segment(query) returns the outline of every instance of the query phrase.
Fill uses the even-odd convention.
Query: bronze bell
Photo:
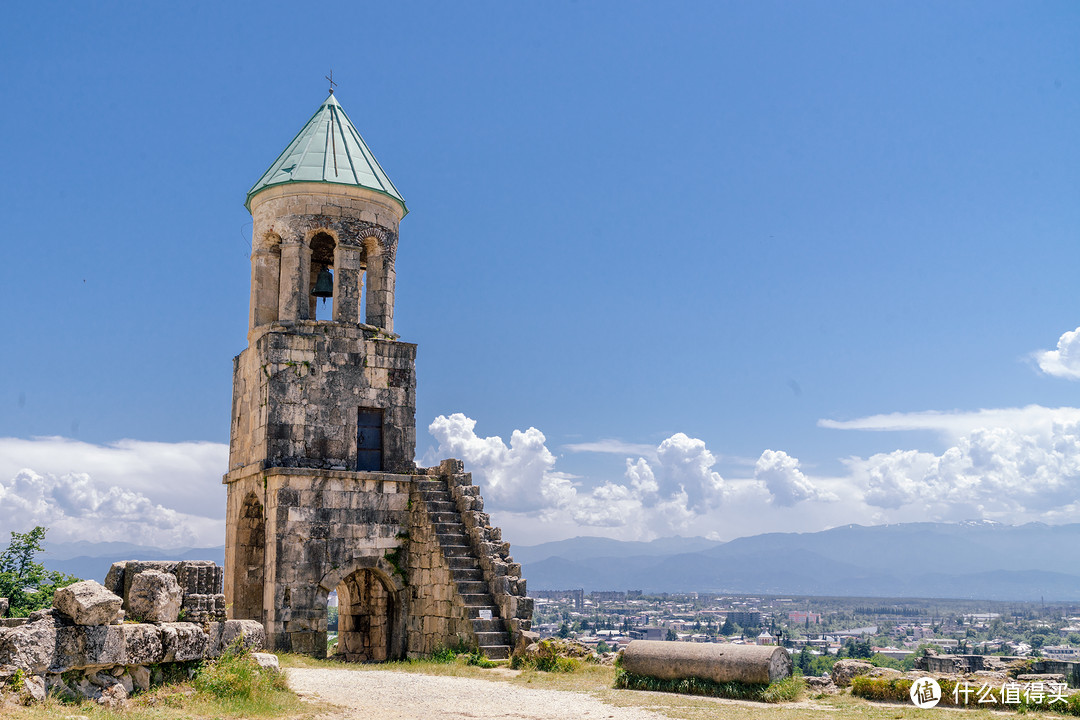
[[[325,299],[333,296],[333,276],[329,268],[324,266],[318,275],[312,294],[317,297]]]

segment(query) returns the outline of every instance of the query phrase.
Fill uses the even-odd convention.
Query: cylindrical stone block
[[[792,658],[783,647],[665,641],[632,640],[623,652],[621,666],[629,673],[666,680],[676,680],[694,677],[719,683],[736,682],[747,684],[766,684],[786,678],[792,674]]]

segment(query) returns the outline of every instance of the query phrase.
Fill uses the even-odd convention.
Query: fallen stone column
[[[664,641],[632,640],[623,652],[621,666],[628,673],[665,680],[676,680],[694,677],[719,683],[736,682],[747,684],[766,684],[783,679],[791,675],[793,663],[789,653],[783,647]]]

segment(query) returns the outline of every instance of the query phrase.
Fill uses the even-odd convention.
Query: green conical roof
[[[405,201],[379,164],[332,93],[294,139],[248,193],[245,205],[250,212],[251,199],[262,190],[279,185],[296,182],[315,182],[348,185],[362,187],[385,194],[400,204],[404,213],[408,212]]]

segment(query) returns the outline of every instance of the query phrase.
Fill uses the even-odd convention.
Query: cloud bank
[[[49,541],[123,541],[165,548],[184,546],[215,546],[224,543],[225,492],[220,479],[227,465],[228,446],[215,443],[165,443],[124,440],[104,446],[57,437],[28,439],[0,438],[0,540],[12,531],[23,532],[37,525],[49,527]]]
[[[1074,521],[1080,508],[1080,409],[1032,406],[951,413],[935,412],[883,415],[843,422],[821,422],[821,426],[848,429],[898,430],[921,429],[936,431],[951,441],[941,454],[911,449],[843,459],[844,472],[838,475],[815,475],[805,471],[797,458],[781,450],[764,449],[747,477],[722,477],[714,467],[717,457],[702,440],[677,432],[648,453],[625,457],[621,477],[592,480],[556,470],[558,459],[547,447],[544,434],[535,428],[514,432],[509,447],[499,437],[477,437],[474,421],[460,414],[438,417],[431,427],[442,453],[462,458],[473,473],[493,513],[506,512],[518,527],[549,524],[548,539],[571,534],[602,534],[629,539],[693,533],[726,539],[759,532],[820,530],[840,524],[991,519],[1008,523]],[[594,452],[609,455],[621,441],[597,441]],[[581,452],[591,444],[579,442],[573,450]],[[626,442],[621,447],[640,449]]]

